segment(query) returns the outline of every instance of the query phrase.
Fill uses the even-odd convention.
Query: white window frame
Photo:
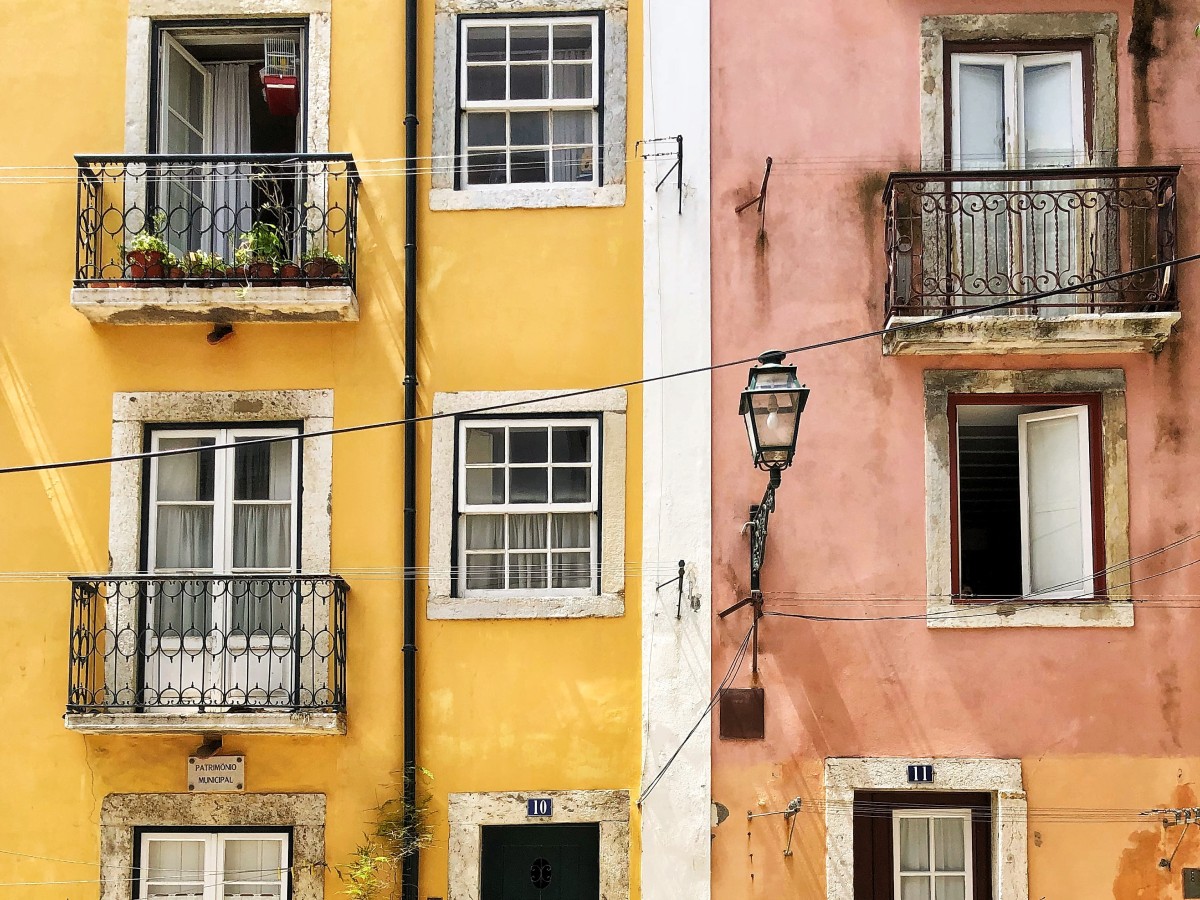
[[[458,47],[459,73],[458,146],[459,188],[473,190],[500,190],[509,188],[563,185],[597,186],[604,165],[600,137],[603,118],[603,72],[601,68],[600,16],[598,12],[586,16],[511,17],[499,16],[473,17],[460,20],[461,29]],[[468,32],[473,29],[503,27],[507,34],[513,27],[547,26],[550,34],[546,64],[549,69],[549,93],[553,93],[554,74],[553,35],[555,25],[588,25],[591,33],[591,95],[587,98],[504,100],[470,100],[467,96],[468,70],[473,67],[496,66],[496,62],[471,63],[467,59],[466,47]],[[528,149],[541,150],[540,146],[512,145],[510,130],[506,137],[507,142],[503,147],[487,148],[489,152],[504,152],[506,159],[506,182],[499,184],[469,183],[468,118],[470,113],[489,112],[506,113],[515,112],[547,112],[547,173],[550,178],[543,182],[516,182],[512,180],[511,156],[514,151]],[[592,175],[588,181],[557,182],[553,180],[553,113],[559,111],[586,111],[592,113]],[[514,63],[507,52],[503,62],[506,72],[506,81],[511,87],[511,71],[514,66],[536,65],[541,63]]]
[[[432,160],[429,208],[435,211],[625,206],[626,199],[626,165],[629,16],[628,0],[434,0]],[[599,126],[594,132],[600,171],[595,184],[558,182],[500,185],[457,185],[461,170],[457,160],[461,110],[458,91],[462,81],[459,49],[461,24],[466,17],[582,17],[599,15],[599,27],[593,55],[604,77],[592,80],[597,96]]]
[[[471,515],[513,515],[567,513],[586,513],[590,515],[590,593],[598,593],[598,561],[599,553],[601,472],[600,468],[601,424],[597,417],[557,419],[540,418],[460,419],[458,439],[457,537],[458,541],[457,570],[460,594],[465,597],[541,597],[574,596],[581,594],[580,588],[556,588],[550,585],[553,552],[547,530],[547,587],[543,589],[467,589],[465,585],[467,556],[472,554],[465,547],[466,518]],[[587,502],[554,502],[552,497],[545,503],[468,504],[466,494],[467,472],[472,468],[496,468],[480,464],[468,464],[466,460],[466,434],[471,429],[505,428],[506,451],[503,469],[506,473],[512,468],[546,468],[552,472],[555,467],[550,430],[556,427],[588,428],[590,463],[562,466],[576,469],[587,468],[590,473],[591,497]],[[509,461],[510,431],[514,428],[546,428],[548,435],[548,458],[546,463],[514,464]],[[508,574],[508,531],[506,518],[505,537],[505,573]],[[490,552],[480,550],[473,554],[486,555]]]
[[[429,619],[506,619],[611,617],[625,615],[625,504],[627,469],[626,424],[627,392],[619,388],[566,397],[554,390],[442,393],[435,394],[431,462],[429,538],[429,589],[426,610]],[[503,405],[505,417],[536,419],[552,418],[558,422],[583,417],[600,420],[598,465],[599,505],[602,515],[597,527],[599,583],[596,590],[579,589],[557,596],[522,589],[505,595],[463,596],[462,588],[452,576],[458,564],[454,537],[457,526],[458,421],[474,412]]]
[[[1079,439],[1079,469],[1080,523],[1082,539],[1082,559],[1085,582],[1042,590],[1036,593],[1036,598],[1049,600],[1094,596],[1094,576],[1095,570],[1093,547],[1095,538],[1092,505],[1093,480],[1099,473],[1092,473],[1092,460],[1088,406],[1071,406],[1017,415],[1018,437],[1018,457],[1021,512],[1021,540],[1023,593],[1033,595],[1032,572],[1032,502],[1029,486],[1029,469],[1031,453],[1028,440],[1028,424],[1071,417],[1077,424]]]
[[[1026,156],[1024,136],[1024,84],[1023,71],[1027,66],[1069,63],[1071,67],[1072,94],[1071,123],[1074,144],[1083,156],[1074,160],[1072,165],[1085,165],[1087,152],[1085,140],[1084,115],[1084,90],[1082,70],[1082,53],[1077,50],[1019,53],[997,53],[979,52],[951,54],[952,150],[952,166],[956,169],[963,168],[961,158],[960,69],[963,64],[1003,68],[1005,75],[1004,91],[1005,107],[1005,165],[1009,168],[1026,168]]]
[[[290,860],[289,856],[290,834],[286,832],[234,831],[197,832],[192,831],[145,831],[139,834],[139,858],[138,885],[140,897],[149,897],[149,848],[152,841],[194,842],[204,844],[204,865],[201,873],[204,885],[203,892],[197,900],[224,900],[225,855],[227,842],[238,840],[273,841],[280,845],[281,867],[277,883],[280,888],[280,900],[287,900],[290,896]]]
[[[965,900],[973,900],[974,895],[972,845],[972,811],[965,808],[930,808],[926,809],[894,809],[892,815],[894,900],[902,900],[902,878],[906,876],[928,877],[930,881],[930,900],[937,900],[936,880],[939,875],[961,876],[965,878]],[[936,843],[933,819],[954,819],[963,823],[964,843],[964,872],[939,871],[936,867]],[[904,871],[901,865],[900,820],[905,819],[925,819],[928,823],[929,853],[930,869],[922,871]]]
[[[299,531],[300,461],[302,440],[293,441],[291,460],[291,498],[286,502],[290,510],[289,558],[292,564],[279,568],[236,568],[233,564],[233,523],[235,507],[240,503],[252,502],[258,504],[269,502],[280,506],[286,501],[239,501],[233,498],[235,449],[208,451],[215,453],[213,502],[213,564],[212,568],[185,570],[189,572],[207,572],[217,574],[266,573],[295,573]],[[160,450],[162,438],[213,438],[217,446],[233,443],[240,438],[260,439],[298,435],[300,431],[295,427],[230,428],[198,426],[194,428],[156,428],[151,431],[151,451]],[[176,501],[159,501],[157,496],[160,456],[150,459],[149,494],[146,541],[147,549],[147,570],[156,573],[178,572],[182,570],[160,568],[155,561],[158,509],[161,502],[172,503]]]

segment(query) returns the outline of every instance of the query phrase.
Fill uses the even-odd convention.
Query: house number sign
[[[907,768],[907,779],[909,783],[931,783],[934,779],[934,769],[932,765],[928,764],[909,765]]]
[[[206,758],[196,757],[188,757],[187,773],[188,791],[193,792],[236,792],[244,790],[245,778],[245,756],[215,756]]]
[[[527,801],[527,817],[550,817],[553,813],[553,800],[550,798],[529,798]]]

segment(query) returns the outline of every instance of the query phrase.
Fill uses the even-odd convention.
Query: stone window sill
[[[93,734],[169,734],[230,733],[310,735],[342,735],[346,733],[345,714],[334,712],[278,712],[232,713],[210,712],[200,713],[163,711],[157,712],[69,713],[64,716],[67,730]]]
[[[429,196],[430,210],[438,211],[569,208],[573,207],[598,208],[624,206],[626,201],[626,185],[617,184],[598,187],[570,185],[502,188],[483,190],[457,190],[445,188],[431,190]]]
[[[924,318],[891,315],[886,327],[911,326],[883,337],[883,355],[1031,354],[1157,352],[1167,340],[1181,317],[1179,312],[1088,314],[1052,317],[1016,315],[982,315],[922,324]]]
[[[208,322],[358,322],[358,305],[354,290],[348,286],[298,287],[269,286],[242,287],[124,287],[72,288],[71,305],[93,323],[122,325],[127,324],[166,324]]]
[[[1027,603],[999,604],[983,604],[955,603],[945,599],[931,600],[927,604],[926,627],[942,629],[1011,628],[1029,627],[1036,628],[1129,628],[1134,626],[1133,602],[1128,600],[1078,603],[1048,601],[1040,605],[1032,606]]]
[[[476,597],[465,598],[431,595],[427,603],[427,617],[432,620],[532,619],[621,617],[624,613],[623,593],[569,597],[500,597],[496,598]]]

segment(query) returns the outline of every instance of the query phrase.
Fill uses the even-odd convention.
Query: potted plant
[[[284,254],[284,242],[276,225],[260,221],[254,223],[250,231],[243,235],[235,252],[235,260],[239,266],[245,267],[245,275],[250,281],[274,280],[277,265],[282,261]]]
[[[289,260],[283,262],[279,268],[280,283],[284,286],[302,286],[303,282],[303,271],[300,265],[295,262]]]
[[[129,268],[130,277],[136,280],[160,280],[164,278],[169,267],[177,266],[178,262],[171,253],[168,245],[161,235],[166,216],[160,212],[153,217],[151,222],[133,237],[129,244],[122,249]]]
[[[189,252],[183,260],[183,268],[187,277],[191,278],[214,279],[223,278],[226,274],[228,267],[222,258],[217,254],[198,250]]]
[[[304,273],[309,279],[330,280],[339,277],[345,269],[346,262],[344,257],[329,252],[325,247],[312,247],[303,255]]]

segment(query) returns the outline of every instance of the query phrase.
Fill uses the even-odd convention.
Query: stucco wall
[[[768,611],[851,617],[918,615],[913,621],[854,623],[768,618],[761,625],[760,665],[767,715],[765,742],[714,742],[714,798],[732,811],[713,839],[714,896],[822,896],[825,888],[822,773],[825,757],[968,757],[1021,759],[1030,809],[1030,897],[1178,897],[1178,877],[1157,868],[1158,854],[1179,836],[1135,815],[1137,810],[1183,802],[1200,778],[1200,706],[1191,685],[1200,571],[1196,566],[1134,585],[1135,625],[1125,629],[929,629],[921,617],[927,607],[924,369],[1122,369],[1127,387],[1129,552],[1137,557],[1200,529],[1193,465],[1200,448],[1200,422],[1189,400],[1200,386],[1193,318],[1197,314],[1196,272],[1179,271],[1182,323],[1159,354],[884,358],[878,338],[790,357],[812,392],[801,425],[796,461],[777,494],[762,582]],[[735,0],[713,2],[713,96],[713,357],[716,362],[875,329],[883,324],[884,274],[882,187],[889,171],[916,169],[921,157],[921,17],[964,13],[963,5],[940,2],[797,3],[774,6],[771,16],[752,16]],[[1126,48],[1131,32],[1130,4],[999,1],[975,12],[1117,12],[1117,141],[1120,163],[1182,163],[1180,235],[1197,228],[1190,150],[1200,139],[1193,108],[1200,47],[1185,12],[1148,24],[1161,53],[1142,79]],[[746,592],[748,548],[740,529],[766,481],[747,464],[745,438],[733,417],[746,370],[734,367],[713,376],[714,610],[729,606]],[[714,680],[723,673],[748,624],[748,611],[714,623]],[[781,810],[797,795],[809,802],[797,825],[795,856],[783,857],[786,829],[780,817],[744,822],[745,811]],[[767,155],[774,157],[764,239],[754,209],[736,216],[734,207],[756,195]],[[1150,575],[1198,558],[1194,542],[1136,565],[1133,577]],[[1038,824],[1037,809],[1103,808],[1126,810],[1122,817],[1084,823],[1073,813]],[[1200,852],[1200,842],[1190,833],[1179,857]],[[1155,103],[1134,102],[1147,83]],[[748,664],[735,685],[749,686]]]

